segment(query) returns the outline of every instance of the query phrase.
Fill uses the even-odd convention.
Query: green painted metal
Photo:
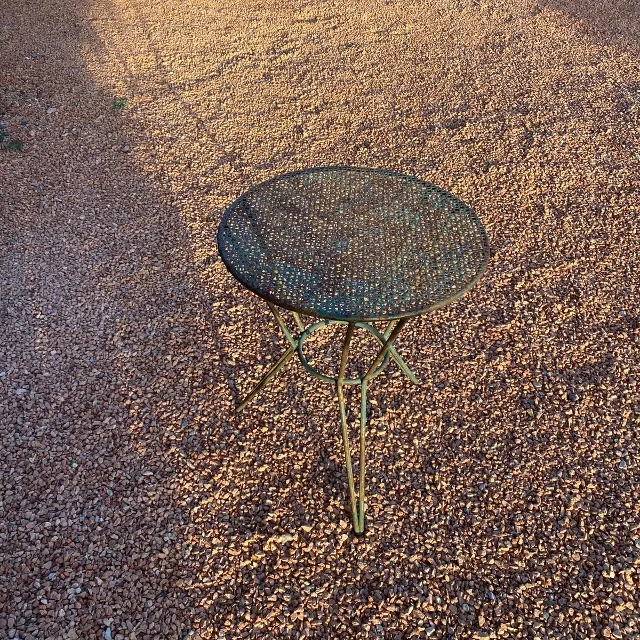
[[[265,374],[256,386],[242,401],[236,410],[239,414],[284,366],[296,352],[303,367],[312,375],[321,380],[335,385],[338,401],[353,527],[355,535],[363,536],[366,528],[365,515],[365,480],[366,462],[365,457],[367,406],[368,383],[381,373],[393,357],[402,370],[413,382],[417,382],[415,376],[395,349],[393,344],[409,318],[389,322],[383,333],[366,322],[347,322],[335,320],[322,320],[305,328],[298,314],[294,313],[295,322],[301,332],[296,338],[292,335],[277,308],[273,304],[268,303],[277,325],[280,327],[288,343],[287,349]],[[315,331],[332,324],[347,324],[347,329],[343,345],[339,372],[337,378],[323,374],[309,364],[303,352],[304,341]],[[356,327],[368,331],[379,341],[380,347],[375,358],[364,375],[356,378],[346,378],[346,369],[351,341]],[[361,404],[359,438],[358,484],[356,488],[353,470],[344,388],[349,385],[361,385]]]
[[[367,407],[367,396],[368,382],[364,380],[361,386],[361,407],[360,430],[360,451],[359,474],[359,484],[358,489],[359,495],[358,526],[353,528],[356,535],[364,535],[366,523],[365,520],[365,443],[366,429]]]
[[[352,337],[355,325],[349,322],[343,345],[340,368],[336,384],[336,388],[338,399],[343,442],[351,507],[354,532],[360,534],[364,531],[360,527],[360,522],[358,511],[350,450],[349,435],[343,386],[344,386],[345,374],[350,342]]]
[[[272,303],[268,302],[267,303],[278,325],[283,332],[287,340],[291,346],[295,349],[297,348],[297,340],[293,338],[277,309]]]
[[[287,349],[236,409],[240,412],[297,352],[304,369],[313,376],[336,387],[347,469],[353,527],[357,536],[365,531],[365,445],[368,391],[371,380],[382,372],[392,357],[414,385],[419,382],[393,345],[408,319],[441,307],[468,292],[485,269],[490,255],[487,235],[479,219],[468,206],[433,184],[387,170],[338,166],[316,167],[277,176],[247,190],[225,211],[218,230],[217,243],[221,259],[238,282],[266,301],[287,342]],[[303,353],[304,342],[314,331],[333,323],[347,324],[338,378],[327,376],[310,366]],[[356,328],[367,330],[381,345],[366,373],[358,378],[346,378],[350,342]],[[360,442],[357,492],[354,481],[344,387],[361,385]],[[298,333],[290,331],[277,308],[292,311]],[[320,320],[306,329],[300,314]],[[381,333],[371,323],[384,320],[390,322]]]
[[[336,385],[338,398],[346,465],[350,501],[352,512],[352,520],[354,533],[359,537],[365,534],[365,481],[366,459],[365,455],[367,398],[368,384],[392,347],[393,343],[406,323],[407,319],[399,321],[392,329],[387,340],[382,342],[382,345],[368,371],[361,379],[361,407],[359,441],[359,471],[358,488],[355,487],[350,446],[343,387],[344,388],[346,364],[348,357],[349,346],[354,328],[358,323],[349,323],[343,347],[340,369]]]
[[[271,368],[263,377],[253,390],[248,394],[236,409],[236,413],[241,413],[249,402],[264,388],[269,381],[273,378],[295,353],[295,347],[290,345],[287,349]]]
[[[305,329],[304,323],[302,321],[299,314],[296,312],[292,312],[292,314],[297,325],[300,331],[303,332]]]
[[[313,376],[325,382],[333,384],[337,382],[336,378],[322,373],[310,365],[303,352],[302,348],[306,339],[315,331],[331,324],[346,324],[338,321],[329,320],[325,320],[309,326],[298,338],[298,356],[303,367]],[[361,328],[371,333],[382,344],[386,343],[384,337],[375,327],[366,323],[353,323],[355,327]],[[371,377],[375,377],[381,373],[389,362],[389,356],[388,354]],[[342,384],[349,385],[361,384],[363,379],[361,376],[357,378],[345,378]]]
[[[389,352],[404,373],[410,379],[413,384],[419,384],[418,379],[397,351],[392,345]],[[387,339],[398,321],[392,319],[383,333],[385,340]]]
[[[408,320],[408,318],[400,319],[393,328],[387,339],[384,343],[376,358],[370,367],[367,373],[364,377],[364,381],[368,381],[374,378],[377,374],[377,368],[392,347],[393,343]]]
[[[225,210],[218,229],[217,242],[220,256],[232,275],[249,290],[281,308],[318,318],[357,322],[372,322],[420,315],[454,301],[471,288],[485,269],[489,256],[488,238],[480,220],[467,205],[434,184],[388,170],[359,167],[332,166],[310,168],[276,176],[247,190]]]
[[[281,357],[263,377],[253,390],[246,396],[236,410],[239,414],[246,406],[266,385],[280,370],[288,361],[293,353],[297,350],[301,364],[311,375],[325,382],[336,384],[336,378],[323,374],[310,365],[302,352],[302,344],[312,332],[330,324],[348,324],[341,321],[325,320],[311,325],[305,329],[301,319],[297,317],[296,322],[302,333],[296,338],[291,334],[276,307],[268,304],[278,325],[281,329],[289,344],[288,348]],[[387,364],[390,356],[395,356],[396,361],[401,368],[412,381],[416,382],[415,376],[392,345],[369,379],[373,379],[383,371]],[[369,331],[381,344],[385,344],[390,333],[388,326],[383,334],[367,323],[354,323],[356,327]],[[343,384],[347,385],[362,384],[363,377],[344,379]]]

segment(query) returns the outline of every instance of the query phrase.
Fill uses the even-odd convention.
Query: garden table
[[[315,167],[280,175],[249,189],[226,209],[216,235],[220,256],[231,274],[245,287],[265,300],[286,340],[287,349],[236,409],[240,412],[296,353],[305,369],[314,376],[336,386],[354,533],[361,536],[365,530],[365,443],[368,385],[393,360],[414,384],[418,381],[393,344],[408,320],[449,303],[470,289],[485,269],[489,255],[488,237],[479,219],[468,206],[437,186],[412,177],[386,170],[342,166]],[[326,375],[310,365],[303,351],[305,341],[316,331],[336,323],[347,325],[337,377]],[[367,331],[381,344],[375,357],[361,377],[346,377],[350,342],[356,329]],[[355,486],[344,392],[345,385],[361,386],[358,482]],[[291,332],[277,307],[292,312],[298,331]],[[300,316],[310,316],[319,320],[307,327]],[[378,330],[371,322],[386,321],[386,327]]]

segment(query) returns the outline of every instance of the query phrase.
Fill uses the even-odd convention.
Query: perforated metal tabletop
[[[221,257],[232,274],[247,288],[263,298],[288,310],[328,319],[367,321],[402,318],[421,314],[457,298],[472,286],[484,270],[489,254],[487,237],[481,222],[467,205],[433,184],[386,170],[333,166],[313,168],[281,175],[253,187],[232,203],[225,213],[218,232],[218,244]]]

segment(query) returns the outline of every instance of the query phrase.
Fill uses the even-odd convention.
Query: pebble
[[[2,3],[3,123],[25,142],[22,151],[1,152],[0,217],[0,435],[3,451],[0,533],[1,637],[134,639],[245,637],[410,637],[598,638],[603,620],[616,633],[638,638],[635,561],[640,522],[636,507],[640,365],[637,356],[639,295],[631,257],[640,255],[637,188],[637,22],[611,1],[590,12],[581,0],[531,1],[305,3],[148,0],[85,3],[55,0]],[[407,323],[396,346],[423,383],[411,386],[393,362],[371,385],[367,454],[367,537],[351,536],[335,389],[305,375],[295,358],[239,417],[233,407],[286,348],[262,303],[239,286],[222,265],[214,239],[222,211],[252,184],[293,169],[319,163],[385,167],[429,180],[469,203],[488,228],[492,254],[485,275],[459,301]],[[309,356],[332,372],[339,357],[339,341],[318,331],[307,343]],[[348,388],[349,422],[356,446],[360,391]],[[386,258],[399,247],[382,239],[374,271],[383,278]],[[354,374],[373,346],[363,338],[353,351]],[[114,96],[131,96],[130,109],[113,109]]]

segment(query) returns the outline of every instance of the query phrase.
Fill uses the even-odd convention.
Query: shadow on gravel
[[[1,229],[2,276],[0,314],[0,426],[4,461],[0,474],[0,636],[27,638],[185,638],[189,632],[194,600],[179,586],[188,571],[184,557],[191,506],[177,501],[174,484],[189,463],[191,423],[203,394],[194,389],[193,371],[197,369],[198,381],[210,394],[224,375],[216,354],[225,351],[211,319],[211,296],[203,290],[186,231],[175,209],[165,204],[153,181],[138,171],[130,158],[126,128],[127,111],[113,110],[114,93],[95,86],[85,68],[86,56],[104,56],[101,42],[92,29],[91,2],[17,2],[3,7],[0,58],[8,81],[1,87],[0,104],[13,127],[23,127],[24,151],[0,157]],[[224,428],[215,410],[206,410],[206,421],[218,439]]]
[[[617,46],[637,50],[640,46],[640,5],[634,0],[606,0],[602,2],[595,0],[542,0],[543,6],[561,11],[574,20],[579,21],[581,30],[599,44]]]

